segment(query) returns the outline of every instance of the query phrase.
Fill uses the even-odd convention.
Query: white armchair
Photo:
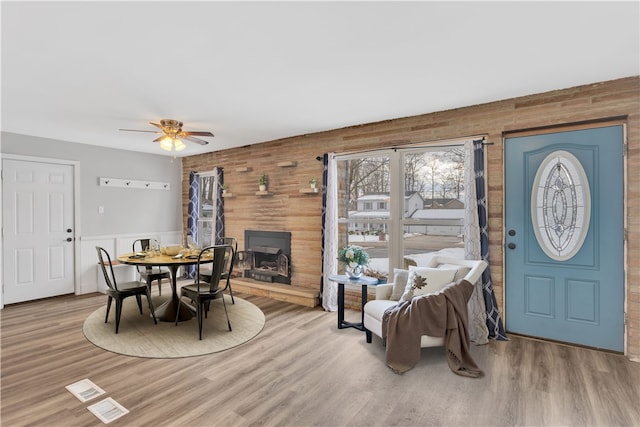
[[[488,265],[485,261],[477,260],[464,260],[440,255],[436,255],[429,262],[428,266],[430,270],[438,269],[449,270],[455,270],[448,279],[441,280],[442,274],[434,275],[434,280],[427,280],[427,289],[422,293],[430,293],[437,292],[452,281],[456,281],[463,278],[473,284],[477,282]],[[372,340],[372,333],[382,338],[382,317],[387,308],[397,305],[399,301],[391,299],[393,291],[400,284],[392,283],[376,285],[376,299],[366,303],[363,309],[364,326],[366,330],[366,339],[369,344]],[[444,338],[424,335],[421,338],[421,347],[431,347],[444,345]],[[409,271],[413,269],[420,269],[420,267],[410,267]],[[410,295],[402,295],[406,298],[410,298]],[[442,273],[435,270],[434,273]]]

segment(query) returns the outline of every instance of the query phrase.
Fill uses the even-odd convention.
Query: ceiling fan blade
[[[214,134],[210,132],[206,131],[183,131],[182,133],[186,136],[203,136],[214,137]]]
[[[151,122],[148,123],[159,128],[164,131],[164,128],[159,124]]]
[[[150,130],[145,130],[127,129],[118,129],[121,131],[125,131],[140,132],[156,133],[160,133],[158,131]]]
[[[183,139],[200,144],[201,145],[208,145],[209,142],[204,140],[199,139],[192,136],[184,135],[180,135],[179,138]]]
[[[153,140],[153,142],[159,142],[166,137],[164,136],[166,135],[163,135]]]

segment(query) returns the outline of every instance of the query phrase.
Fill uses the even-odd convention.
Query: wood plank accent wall
[[[224,167],[225,183],[229,184],[233,198],[225,199],[226,233],[237,237],[242,248],[245,228],[292,232],[292,284],[319,289],[321,266],[321,195],[303,194],[298,190],[309,187],[308,181],[313,176],[321,179],[322,163],[315,158],[326,152],[343,152],[457,138],[485,133],[491,145],[487,146],[488,211],[492,278],[499,306],[504,314],[503,237],[503,135],[508,132],[546,127],[560,126],[617,118],[626,122],[628,148],[625,195],[628,237],[626,261],[627,269],[626,307],[627,311],[626,353],[632,360],[640,360],[640,198],[640,76],[626,78],[417,116],[395,119],[273,141],[183,158],[183,209],[186,214],[188,203],[188,171],[207,171],[217,166]],[[270,196],[255,196],[261,172],[268,173]],[[295,166],[287,167],[277,166],[281,162],[295,162]],[[249,166],[250,171],[238,171]]]

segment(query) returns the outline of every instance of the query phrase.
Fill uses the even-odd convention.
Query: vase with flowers
[[[360,278],[363,274],[364,266],[368,264],[369,258],[368,254],[361,246],[351,245],[342,248],[339,252],[338,259],[340,262],[344,263],[345,273],[349,278],[355,279]]]

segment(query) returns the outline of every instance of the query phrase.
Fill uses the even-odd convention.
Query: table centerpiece
[[[362,247],[354,245],[344,246],[338,253],[338,260],[344,264],[345,274],[352,279],[359,279],[363,274],[364,270],[364,266],[368,264],[369,258],[368,254]]]

